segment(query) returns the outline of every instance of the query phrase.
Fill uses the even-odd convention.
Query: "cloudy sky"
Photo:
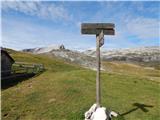
[[[106,49],[121,48],[125,48],[147,46],[158,46],[160,41],[159,42],[160,13],[160,2],[140,2],[136,1],[130,2],[99,1],[78,2],[74,1],[70,2],[68,1],[64,2],[64,1],[57,2],[53,1],[51,2],[33,1],[25,2],[15,1],[9,2],[3,1],[1,5],[1,11],[2,41],[1,46],[10,48],[18,50],[26,48],[42,47],[45,46],[64,44],[66,48],[80,50],[82,50],[96,47],[95,46],[95,35],[81,35],[80,28],[81,23],[86,22],[96,22],[113,23],[115,24],[116,34],[115,36],[105,36],[105,44],[102,48]]]

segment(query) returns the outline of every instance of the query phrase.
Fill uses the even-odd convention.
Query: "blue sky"
[[[3,1],[1,5],[1,13],[2,39],[1,46],[10,48],[18,50],[28,48],[41,47],[53,45],[57,45],[64,44],[66,48],[80,50],[95,48],[96,40],[94,35],[81,35],[80,28],[81,23],[88,22],[94,22],[115,23],[115,36],[105,36],[105,44],[103,47],[104,49],[125,48],[147,46],[158,46],[160,41],[159,39],[160,13],[160,2],[142,1],[140,2],[136,1],[130,2],[102,1],[88,1],[86,2],[82,1],[76,2],[78,1],[65,1],[67,2],[62,1],[58,2],[54,1],[50,2],[39,1],[17,2],[18,1],[9,2]]]

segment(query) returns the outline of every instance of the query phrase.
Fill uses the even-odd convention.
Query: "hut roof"
[[[7,51],[1,48],[1,55],[3,53],[7,55],[5,56],[8,56],[12,62],[13,64],[15,62],[13,58],[11,57]]]

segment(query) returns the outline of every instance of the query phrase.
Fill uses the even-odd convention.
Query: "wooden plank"
[[[81,33],[84,34],[88,34],[95,35],[96,34],[97,35],[101,33],[101,29],[81,29]],[[115,35],[114,29],[108,29],[106,30],[107,29],[103,30],[104,35]]]
[[[104,40],[104,36],[103,29],[99,35],[99,40],[100,42],[103,38]]]
[[[82,23],[81,26],[81,33],[84,34],[96,34],[97,35],[101,33],[101,29],[102,31],[103,29],[104,35],[114,35],[115,34],[114,29],[115,25],[112,23]]]
[[[97,63],[97,67],[96,80],[96,101],[97,107],[100,107],[101,101],[101,90],[100,77],[100,66],[101,68],[100,63],[101,65],[100,56],[100,48],[99,35],[96,35],[96,49]]]
[[[82,29],[111,29],[115,28],[115,25],[112,23],[82,23],[81,26]]]
[[[99,47],[103,46],[104,42],[104,38],[103,29],[99,35]]]

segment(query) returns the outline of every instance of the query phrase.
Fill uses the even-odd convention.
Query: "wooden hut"
[[[1,74],[2,78],[4,76],[9,76],[11,73],[12,64],[15,62],[13,58],[9,55],[7,51],[3,49],[1,49]]]

